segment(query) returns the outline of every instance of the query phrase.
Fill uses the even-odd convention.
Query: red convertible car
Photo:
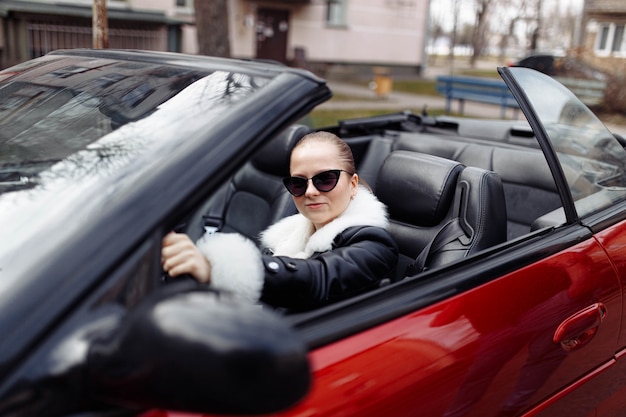
[[[171,229],[183,230],[196,239],[208,229],[240,233],[254,240],[265,227],[296,210],[280,179],[288,174],[288,154],[294,142],[314,128],[303,123],[309,112],[332,95],[325,81],[306,71],[269,63],[137,51],[71,50],[58,52],[0,71],[0,416],[178,416],[268,414],[289,417],[336,416],[623,416],[626,411],[626,343],[624,301],[626,279],[626,141],[610,132],[570,91],[546,75],[527,68],[499,68],[527,120],[480,120],[401,113],[345,121],[323,129],[336,133],[353,148],[359,174],[388,207],[391,232],[401,252],[396,273],[372,291],[309,312],[288,314],[234,300],[209,287],[184,280],[168,283],[160,266],[160,241]]]

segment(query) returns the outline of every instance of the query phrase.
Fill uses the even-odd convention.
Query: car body
[[[607,82],[609,78],[608,74],[594,67],[588,63],[575,56],[555,53],[543,53],[537,52],[523,57],[510,64],[510,66],[531,68],[551,76],[566,78],[582,79],[602,81]]]
[[[552,76],[557,74],[557,69],[560,65],[560,60],[564,59],[560,55],[549,53],[535,53],[523,57],[511,64],[511,66],[515,66],[531,68]]]
[[[480,120],[401,113],[346,121],[328,128],[352,146],[359,173],[386,204],[405,264],[396,278],[382,282],[379,289],[308,312],[289,315],[243,303],[186,279],[170,283],[159,267],[161,238],[172,229],[195,235],[210,227],[222,230],[236,214],[233,188],[243,188],[245,220],[238,232],[253,235],[278,209],[250,196],[282,188],[278,174],[261,185],[254,158],[269,147],[268,159],[289,160],[272,146],[332,94],[325,81],[305,71],[274,64],[138,51],[74,50],[56,52],[0,72],[0,331],[0,415],[69,416],[141,415],[148,417],[224,414],[271,414],[278,416],[556,416],[618,416],[624,413],[626,335],[621,334],[626,276],[626,155],[621,138],[611,133],[571,92],[550,77],[528,68],[499,68],[528,121]],[[444,194],[450,197],[440,219],[427,222],[413,212],[443,206]],[[418,270],[403,271],[424,248],[435,254]],[[440,245],[444,222],[458,225],[462,233]]]

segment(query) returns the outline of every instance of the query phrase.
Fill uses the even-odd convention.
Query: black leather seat
[[[376,188],[379,199],[388,206],[390,218],[390,231],[399,245],[400,257],[397,274],[394,279],[401,279],[406,275],[413,275],[426,268],[431,268],[451,262],[505,241],[506,237],[506,207],[501,181],[496,173],[478,168],[466,167],[458,162],[430,155],[407,151],[394,151],[384,161],[377,179]],[[419,260],[415,268],[408,268]]]
[[[311,130],[303,125],[293,125],[275,138],[271,140],[258,151],[249,162],[244,165],[208,204],[204,211],[202,223],[207,230],[217,230],[230,233],[235,232],[243,235],[258,243],[259,233],[279,219],[297,212],[291,196],[284,187],[282,179],[289,174],[289,160],[291,151],[296,143]]]

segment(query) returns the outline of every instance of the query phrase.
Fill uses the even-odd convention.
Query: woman
[[[293,312],[308,310],[376,288],[381,280],[391,274],[398,260],[397,246],[386,229],[388,222],[386,208],[365,186],[360,186],[352,153],[348,145],[338,137],[328,132],[314,132],[303,137],[292,150],[290,161],[291,176],[284,180],[285,186],[292,195],[299,214],[285,218],[271,226],[261,234],[262,251],[258,250],[255,244],[240,235],[218,233],[202,237],[196,245],[184,234],[169,233],[164,239],[162,252],[163,268],[172,277],[188,273],[202,283],[211,283],[217,288],[227,290],[254,302],[258,301]]]

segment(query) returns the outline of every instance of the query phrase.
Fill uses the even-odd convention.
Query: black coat
[[[308,310],[353,296],[378,287],[382,279],[390,275],[395,268],[398,260],[398,251],[396,243],[388,232],[382,228],[371,226],[354,226],[346,229],[337,235],[333,241],[331,250],[315,253],[307,259],[301,259],[284,256],[274,256],[266,251],[262,258],[265,269],[265,277],[261,301],[273,306],[285,308],[291,312]]]
[[[251,302],[261,302],[293,312],[308,310],[350,297],[378,287],[381,280],[391,275],[398,261],[398,250],[395,242],[386,229],[388,223],[386,207],[367,189],[361,188],[342,214],[318,229],[301,214],[286,217],[269,227],[260,236],[262,247],[270,249],[260,251],[252,241],[236,233],[223,233],[207,234],[196,243],[211,265],[211,282],[214,287]]]

